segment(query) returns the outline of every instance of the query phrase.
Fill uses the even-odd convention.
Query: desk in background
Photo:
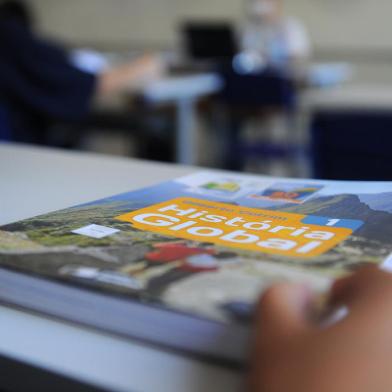
[[[199,161],[197,154],[198,148],[198,119],[197,105],[203,99],[220,91],[222,87],[222,80],[218,74],[205,72],[206,73],[194,73],[186,75],[169,76],[157,81],[151,82],[143,88],[137,91],[132,90],[117,94],[109,99],[101,100],[95,103],[94,110],[97,113],[109,111],[114,111],[123,115],[130,111],[128,101],[132,102],[135,97],[140,98],[147,106],[147,110],[157,108],[168,105],[174,107],[176,114],[176,118],[174,126],[175,148],[175,159],[177,163],[189,165],[196,165]]]
[[[203,74],[197,74],[188,76],[168,78],[154,83],[146,87],[142,93],[143,98],[150,104],[174,103],[177,111],[176,134],[176,161],[181,164],[194,165],[198,163],[196,151],[197,151],[197,103],[202,98],[220,91],[223,83],[219,75],[212,73],[207,73]]]

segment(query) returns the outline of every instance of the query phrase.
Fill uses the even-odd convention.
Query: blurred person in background
[[[310,42],[306,31],[301,22],[291,17],[285,16],[283,0],[247,0],[246,5],[247,20],[243,29],[241,40],[243,54],[254,58],[253,62],[269,66],[279,68],[297,70],[306,63],[310,55]]]
[[[329,303],[330,309],[346,309],[345,316],[335,323],[327,322],[328,318],[319,319],[314,312],[314,305],[317,301],[317,296],[305,287],[294,284],[284,283],[273,286],[265,294],[261,300],[257,314],[250,375],[249,380],[249,392],[392,392],[392,275],[374,267],[366,267],[355,274],[335,282],[330,292]]]
[[[95,98],[112,96],[124,89],[137,88],[161,76],[163,72],[162,65],[157,56],[145,55],[131,62],[114,67],[110,67],[94,72],[89,72],[78,66],[69,52],[60,45],[40,36],[34,32],[33,19],[30,9],[21,1],[0,1],[0,108],[6,112],[11,130],[11,140],[42,143],[48,128],[55,121],[76,122],[83,120],[88,114]]]

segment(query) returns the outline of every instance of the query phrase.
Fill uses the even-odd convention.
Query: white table
[[[189,165],[196,165],[198,161],[197,151],[198,121],[197,105],[202,99],[218,92],[223,88],[223,81],[219,75],[214,73],[197,73],[192,75],[176,76],[170,76],[150,83],[136,91],[146,102],[154,107],[169,104],[175,106],[176,114],[175,133],[176,139],[175,150],[177,163]],[[111,96],[110,99],[106,98],[95,100],[94,105],[96,110],[119,110],[125,113],[127,109],[123,103],[129,101],[125,98],[135,95],[135,89],[131,88],[130,90]]]
[[[243,375],[232,370],[159,350],[147,345],[102,334],[98,332],[5,307],[0,307],[0,354],[30,364],[85,382],[115,391],[157,391],[162,392],[191,391],[237,391],[241,389]],[[148,185],[193,172],[194,168],[114,158],[100,155],[74,153],[9,144],[0,144],[0,225],[14,221]]]
[[[197,158],[196,154],[197,148],[197,104],[200,99],[207,96],[218,92],[224,84],[219,75],[212,73],[205,73],[179,77],[171,77],[152,83],[145,88],[142,94],[147,101],[154,104],[169,103],[171,102],[175,104],[177,109],[176,140],[176,159],[178,163],[192,165],[197,164]]]
[[[333,110],[337,111],[358,110],[392,110],[392,83],[381,84],[375,83],[354,83],[350,84],[324,89],[309,89],[302,94],[302,104],[313,110]]]
[[[352,76],[344,83],[332,87],[324,88],[309,88],[304,91],[300,98],[304,108],[308,110],[332,110],[336,111],[359,110],[392,110],[392,78],[391,67],[388,62],[375,62],[373,63],[356,63],[352,64]]]

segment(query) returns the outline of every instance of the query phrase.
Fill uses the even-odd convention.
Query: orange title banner
[[[313,224],[308,224],[303,222],[307,215],[252,208],[193,198],[183,197],[174,199],[118,216],[116,219],[127,222],[137,229],[173,237],[201,242],[208,242],[227,247],[293,257],[309,258],[321,255],[349,237],[354,232],[350,228]],[[340,221],[332,218],[331,222]]]

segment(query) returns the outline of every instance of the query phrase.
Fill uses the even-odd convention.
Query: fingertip
[[[309,325],[307,317],[310,305],[313,301],[314,295],[311,289],[306,284],[282,283],[275,284],[266,290],[259,301],[257,308],[256,322],[266,332],[300,329],[302,329]]]
[[[261,299],[259,305],[263,309],[267,309],[271,307],[275,307],[282,304],[282,302],[286,302],[290,303],[295,306],[302,305],[309,300],[312,295],[311,289],[306,285],[287,282],[279,283],[273,285],[266,290]]]
[[[356,272],[336,280],[332,285],[330,290],[329,303],[333,305],[350,302],[355,299],[359,300],[367,297],[369,291],[374,292],[381,287],[391,286],[392,282],[392,277],[391,273],[385,271],[375,265],[368,265],[358,269]]]

